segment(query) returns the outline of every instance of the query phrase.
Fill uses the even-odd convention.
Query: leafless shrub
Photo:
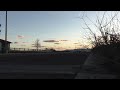
[[[38,39],[36,39],[35,43],[31,45],[33,45],[33,47],[35,47],[38,52],[39,48],[41,48],[40,40]]]
[[[107,15],[108,15],[106,11],[105,11],[102,16],[101,19],[97,14],[96,17],[96,23],[93,22],[88,16],[84,14],[81,19],[82,19],[85,25],[84,29],[83,27],[81,27],[85,30],[89,30],[89,40],[91,40],[92,46],[94,48],[104,45],[110,45],[118,43],[120,43],[120,33],[119,35],[120,27],[119,29],[120,22],[118,18],[118,13],[120,12],[114,12],[114,15],[110,14],[112,15],[108,17]],[[85,19],[86,17],[88,21],[89,20],[95,28],[97,32],[94,31],[93,28],[92,29],[86,21]],[[99,33],[99,35],[96,34]]]

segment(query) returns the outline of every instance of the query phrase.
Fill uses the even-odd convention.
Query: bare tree
[[[118,18],[118,16],[117,18],[119,12],[114,12],[114,13],[113,15],[111,11],[111,17],[107,12],[106,10],[105,13],[104,11],[101,17],[98,16],[100,15],[96,15],[96,22],[93,22],[87,15],[86,16],[84,11],[84,15],[82,15],[81,19],[82,19],[85,25],[85,29],[84,27],[81,27],[85,30],[89,30],[89,34],[88,37],[89,35],[89,40],[91,40],[93,47],[96,47],[102,45],[106,45],[114,43],[120,42],[120,35],[118,31],[120,31],[120,30],[119,26],[120,22]],[[85,19],[85,18],[90,21],[96,30],[96,33],[93,29],[93,28],[90,27],[88,23]],[[96,34],[99,33],[99,35]]]
[[[38,39],[36,39],[35,43],[31,45],[33,45],[33,47],[35,47],[38,52],[39,48],[41,48],[40,40]]]

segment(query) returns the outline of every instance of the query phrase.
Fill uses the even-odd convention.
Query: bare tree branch
[[[117,31],[116,33],[116,30],[120,30],[118,27],[119,27],[118,21],[120,24],[119,18],[118,20],[117,16],[119,12],[115,13],[114,16],[110,16],[112,17],[110,18],[105,17],[107,12],[108,11],[105,11],[102,16],[102,18],[98,18],[100,17],[97,15],[96,16],[96,23],[94,23],[86,14],[87,19],[91,22],[92,22],[92,23],[100,33],[100,36],[97,36],[95,31],[94,33],[92,30],[92,29],[87,23],[84,18],[83,16],[82,19],[86,27],[86,28],[81,27],[85,30],[88,29],[90,31],[90,35],[94,36],[93,37],[93,41],[92,39],[91,39],[94,46],[95,44],[95,46],[99,45],[97,46],[102,45],[108,45],[109,44],[118,42],[120,40],[120,36],[119,38]],[[117,21],[118,22],[115,21],[116,19]],[[110,14],[112,15],[112,13]],[[92,38],[91,36],[90,39],[91,38]]]
[[[111,21],[117,16],[119,12],[115,14],[107,24],[102,27],[102,28],[108,26],[106,25],[110,24]]]
[[[38,52],[39,48],[41,48],[41,45],[39,41],[41,40],[37,39],[36,40],[34,44],[32,44],[34,48],[35,46]]]

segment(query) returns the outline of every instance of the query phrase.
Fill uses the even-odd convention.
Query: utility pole
[[[6,10],[6,14],[5,25],[5,52],[6,54],[8,50],[7,49],[7,12]]]
[[[6,12],[6,17],[5,28],[5,41],[7,41],[7,10]]]

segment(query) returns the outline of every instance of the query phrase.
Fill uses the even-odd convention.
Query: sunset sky
[[[15,47],[16,48],[33,48],[32,46],[37,38],[40,39],[40,42],[42,46],[58,49],[73,49],[76,47],[80,47],[80,44],[84,44],[88,43],[84,40],[84,36],[86,32],[86,31],[83,30],[81,26],[84,26],[84,24],[82,20],[78,17],[82,17],[80,16],[83,15],[83,11],[8,11],[8,41],[14,42],[11,44],[11,48]],[[0,11],[0,22],[2,25],[2,27],[0,27],[1,32],[0,35],[0,39],[4,39],[5,23],[5,13],[4,11]],[[87,14],[93,21],[96,14],[95,11],[91,11],[87,12]],[[47,40],[47,41],[52,40],[57,41],[59,42],[43,42]],[[79,42],[80,43],[79,45],[75,44]]]

